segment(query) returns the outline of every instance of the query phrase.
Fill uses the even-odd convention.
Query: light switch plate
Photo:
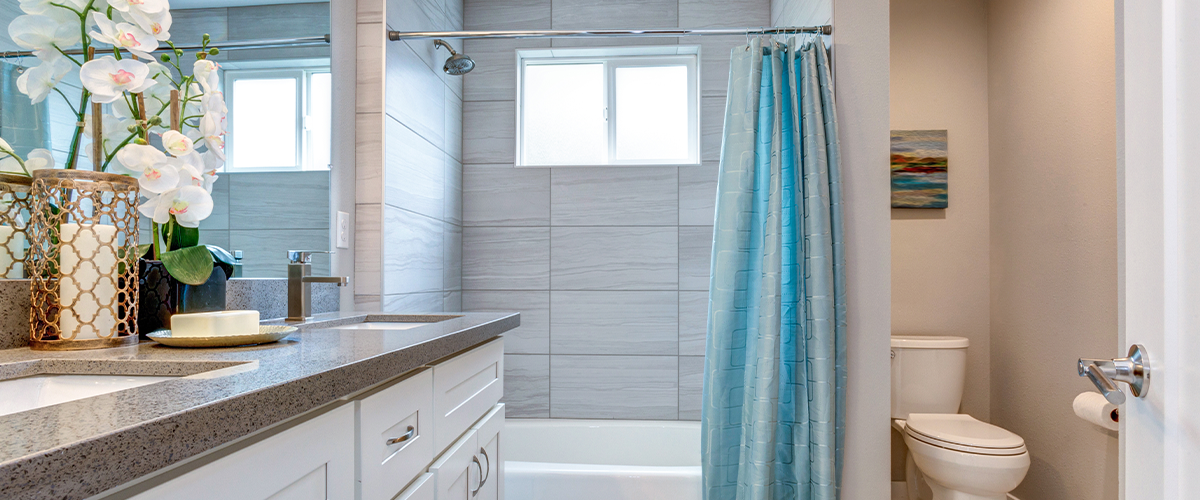
[[[336,229],[337,227],[337,237],[336,246],[340,249],[350,249],[350,222],[349,213],[339,211],[337,214]]]

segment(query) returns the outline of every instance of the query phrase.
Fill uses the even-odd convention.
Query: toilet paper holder
[[[1111,403],[1115,405],[1123,404],[1127,398],[1115,382],[1123,382],[1128,384],[1130,392],[1136,397],[1145,397],[1147,392],[1150,379],[1150,369],[1148,365],[1148,355],[1145,347],[1139,344],[1135,344],[1130,347],[1127,358],[1107,359],[1099,359],[1079,358],[1077,367],[1079,376],[1089,378],[1104,397]]]

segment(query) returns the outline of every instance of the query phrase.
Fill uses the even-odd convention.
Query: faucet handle
[[[298,264],[306,264],[311,262],[311,256],[315,254],[333,254],[333,251],[305,251],[289,250],[287,252],[289,263]]]

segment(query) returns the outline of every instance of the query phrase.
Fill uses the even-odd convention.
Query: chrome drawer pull
[[[407,441],[413,437],[415,432],[415,426],[408,426],[405,434],[401,436],[388,439],[385,443],[389,446],[393,445]]]
[[[480,476],[483,477],[485,469],[479,460],[479,455],[472,456],[472,461],[480,470]],[[484,482],[486,478],[480,480],[480,482],[477,488],[470,492],[472,497],[476,496],[482,488]]]

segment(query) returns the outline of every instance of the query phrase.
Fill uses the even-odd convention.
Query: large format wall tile
[[[679,290],[708,291],[710,282],[711,258],[713,239],[713,226],[690,226],[679,228]]]
[[[200,222],[199,228],[202,234],[211,230],[229,230],[230,212],[229,199],[230,175],[222,173],[214,184],[211,194],[213,202],[213,210],[209,217]],[[249,216],[252,214],[237,214],[241,217]],[[147,219],[142,216],[142,220]]]
[[[438,0],[388,0],[386,11],[386,23],[393,31],[444,31],[457,29],[445,2]],[[391,42],[389,46],[407,46],[424,61],[425,67],[440,72],[443,60],[449,55],[442,49],[435,49],[432,40],[406,40],[402,42]],[[443,50],[439,55],[436,50]],[[455,50],[460,47],[456,43]],[[454,43],[459,42],[455,40],[449,42]]]
[[[700,167],[679,167],[679,225],[713,225],[715,218],[715,205],[719,167],[719,162],[706,162]]]
[[[469,30],[526,30],[547,29],[551,28],[551,0],[465,0],[464,29]]]
[[[469,290],[544,290],[550,287],[550,228],[476,228],[468,227],[464,229],[463,242],[464,253],[463,264],[463,288]]]
[[[550,357],[545,355],[522,355],[506,354],[504,358],[504,394],[502,400],[506,405],[505,412],[507,417],[547,418],[550,416]]]
[[[529,40],[487,39],[485,40],[466,40],[464,44],[466,52],[476,63],[476,67],[463,81],[464,101],[495,101],[512,100],[516,98],[516,49],[550,47],[550,40]]]
[[[357,203],[382,203],[384,188],[383,176],[384,164],[384,149],[383,138],[385,121],[390,120],[382,111],[371,113],[356,113],[355,160],[355,178],[356,184],[355,195]]]
[[[488,311],[501,312],[519,312],[521,325],[517,328],[504,333],[505,341],[505,352],[512,354],[548,354],[550,350],[549,342],[550,334],[550,291],[464,291],[463,296],[463,310],[474,312]]]
[[[230,230],[230,251],[243,250],[243,263],[246,277],[273,278],[287,278],[287,252],[291,250],[325,250],[330,248],[330,235],[328,229],[301,229],[267,230],[258,229],[254,230]],[[312,259],[313,275],[326,276],[330,273],[329,255],[314,255]]]
[[[445,86],[438,74],[421,62],[420,58],[406,45],[400,43],[392,43],[387,46],[386,55],[386,113],[396,119],[440,150],[444,150],[446,141],[445,114]],[[385,137],[388,149],[394,146],[389,135]]]
[[[680,356],[689,355],[696,355],[701,356],[705,355],[708,313],[708,292],[682,291],[679,294],[679,352]]]
[[[469,101],[463,103],[463,134],[471,140],[464,142],[464,164],[515,164],[515,105],[513,101]]]
[[[383,244],[381,238],[383,226],[382,205],[378,204],[357,204],[355,208],[354,279],[354,286],[356,295],[370,295],[377,296],[382,293],[382,282],[383,278],[382,265],[383,258],[382,253]]]
[[[556,227],[552,229],[551,252],[551,273],[554,290],[676,290],[678,285],[678,255],[677,242],[678,232],[676,227]]]
[[[551,183],[551,222],[553,226],[652,225],[676,225],[678,221],[678,180],[676,167],[617,167],[583,168],[554,168]]]
[[[701,416],[702,398],[704,375],[704,356],[679,356],[679,420],[699,420]]]
[[[396,313],[439,313],[443,312],[443,305],[444,301],[443,292],[439,291],[437,292],[431,292],[391,295],[384,295],[382,302],[382,310],[385,312]]]
[[[385,296],[399,294],[425,292],[441,292],[443,288],[443,247],[444,243],[442,222],[425,216],[385,205],[384,214],[385,218],[383,239],[384,249],[384,277],[383,292]]]
[[[556,355],[551,357],[551,418],[621,419],[676,419],[678,415],[678,356],[586,356]]]
[[[457,160],[447,155],[445,159],[444,214],[443,219],[447,222],[461,226],[463,222],[463,184],[464,178],[463,165]]]
[[[462,96],[452,92],[445,92],[445,130],[446,144],[444,150],[452,159],[462,161],[463,133],[462,111],[463,100]],[[462,81],[460,77],[456,77],[458,81]]]
[[[679,11],[679,4],[676,0],[552,0],[553,29],[600,29],[605,28],[616,29],[678,27]],[[623,39],[622,43],[627,40],[638,39]]]
[[[237,230],[294,228],[301,229],[328,229],[330,225],[329,171],[265,173],[247,173],[229,174],[230,229]]]
[[[440,220],[444,219],[445,175],[445,156],[443,152],[401,123],[390,117],[386,120],[385,139],[386,147],[385,196],[385,203],[390,206],[404,209]]]
[[[701,157],[704,162],[715,161],[719,162],[723,139],[724,116],[726,109],[726,99],[722,97],[703,97],[701,101]]]
[[[687,28],[718,27],[739,27],[770,26],[770,0],[679,0],[679,26]]]
[[[464,192],[463,209],[464,224],[470,226],[546,226],[550,223],[551,174],[548,168],[514,168],[510,165],[468,166],[464,172]]]
[[[450,223],[442,222],[443,243],[443,289],[449,291],[462,291],[462,227]]]
[[[551,353],[559,354],[677,355],[678,351],[678,327],[677,292],[639,291],[553,291],[551,295]]]

